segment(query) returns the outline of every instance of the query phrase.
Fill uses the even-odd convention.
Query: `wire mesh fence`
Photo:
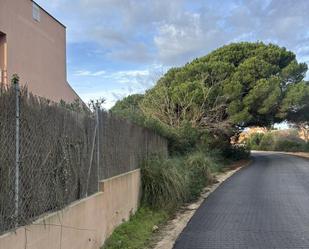
[[[12,228],[15,224],[14,215],[15,209],[14,204],[15,192],[14,188],[15,186],[14,181],[15,183],[15,134],[15,107],[14,90],[13,88],[7,89],[3,86],[1,86],[0,99],[0,154],[1,152],[0,161],[0,232],[4,231],[3,230]]]
[[[115,116],[102,110],[99,115],[99,120],[100,126],[99,133],[101,149],[100,158],[99,178],[102,179],[109,178],[113,176],[127,172],[138,168],[140,162],[146,157],[152,154],[168,155],[167,147],[167,143],[165,139],[146,129],[133,124],[126,120]]]
[[[85,197],[98,191],[98,181],[138,168],[140,161],[151,154],[159,154],[167,155],[167,141],[152,132],[103,111],[97,112],[97,117],[92,113],[77,112],[71,111],[47,100],[34,96],[25,89],[19,91],[14,87],[6,88],[2,86],[0,90],[0,234],[4,232],[30,223],[44,213],[59,210],[70,203]]]

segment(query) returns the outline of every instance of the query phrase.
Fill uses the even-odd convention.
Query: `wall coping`
[[[134,174],[133,173],[141,171],[141,169],[139,168],[128,172],[117,175],[103,180],[100,180],[99,183],[103,183],[114,180],[118,178],[120,178],[130,174]]]

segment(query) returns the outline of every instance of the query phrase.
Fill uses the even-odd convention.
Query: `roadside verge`
[[[176,240],[188,223],[194,214],[207,197],[221,185],[221,184],[238,171],[245,166],[249,165],[251,161],[249,160],[242,160],[232,164],[225,172],[215,174],[216,180],[214,184],[206,187],[203,191],[199,199],[193,203],[184,206],[176,213],[174,218],[166,223],[153,237],[152,242],[152,246],[149,248],[158,249],[172,249]]]
[[[282,152],[286,154],[302,157],[305,158],[309,158],[309,153],[303,152]]]

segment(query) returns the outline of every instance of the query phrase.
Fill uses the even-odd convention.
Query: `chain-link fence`
[[[15,214],[15,169],[15,112],[15,93],[13,88],[6,89],[1,85],[0,100],[0,158],[0,232],[6,229],[9,229],[15,226],[15,222],[14,218]]]
[[[61,209],[70,203],[98,191],[98,181],[107,178],[138,168],[140,161],[149,155],[155,153],[167,154],[167,141],[152,132],[103,111],[97,112],[97,116],[92,113],[77,113],[61,107],[44,99],[33,96],[25,89],[20,90],[16,87],[0,88],[0,234],[4,232],[22,225],[28,224],[42,214]]]
[[[151,154],[157,154],[166,155],[168,154],[167,145],[167,141],[153,132],[133,124],[126,120],[115,116],[106,112],[100,112],[99,117],[100,128],[99,133],[101,150],[100,157],[100,162],[99,175],[100,179],[110,178],[110,177],[130,171],[138,168],[140,161]]]

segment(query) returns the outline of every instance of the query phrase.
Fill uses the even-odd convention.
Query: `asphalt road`
[[[174,249],[260,249],[309,249],[309,160],[293,156],[277,153],[253,153],[253,164],[239,171],[226,181],[214,192],[208,198],[197,211],[176,242]]]

